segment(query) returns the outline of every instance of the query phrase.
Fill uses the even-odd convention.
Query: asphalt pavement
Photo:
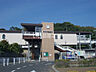
[[[54,62],[40,61],[42,62],[36,61],[32,61],[30,62],[22,63],[18,64],[18,63],[14,65],[12,64],[11,64],[8,66],[1,66],[0,64],[0,72],[54,72],[52,68],[52,64],[53,66]]]

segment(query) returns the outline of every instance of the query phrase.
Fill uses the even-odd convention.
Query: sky
[[[20,27],[21,29],[21,23],[34,23],[51,22],[56,23],[71,22],[73,24],[83,26],[91,26],[96,27],[96,0],[0,0],[0,28],[4,28],[8,29],[12,26]]]

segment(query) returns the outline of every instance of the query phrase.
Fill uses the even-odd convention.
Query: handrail
[[[41,32],[35,32],[29,31],[25,31],[24,30],[23,35],[35,36],[40,36],[41,38]]]

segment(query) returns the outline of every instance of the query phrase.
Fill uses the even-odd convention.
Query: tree
[[[18,54],[22,53],[22,47],[21,49],[20,45],[17,44],[19,43],[14,43],[10,45],[9,48],[10,52],[14,52],[14,53]]]
[[[8,57],[21,56],[23,55],[21,54],[23,51],[20,45],[18,45],[18,43],[9,44],[6,40],[2,40],[0,43],[0,56],[3,57],[1,56],[5,57],[3,56]]]
[[[19,31],[23,30],[17,27],[12,26],[12,28],[11,26],[9,30],[12,31]]]
[[[9,48],[9,44],[6,40],[2,40],[0,43],[0,51],[4,53],[8,52],[9,51],[8,46]]]
[[[0,31],[5,31],[7,29],[1,28],[0,27]]]
[[[87,26],[86,27],[82,26],[75,25],[69,22],[66,22],[62,23],[58,23],[54,24],[54,30],[57,31],[74,31],[72,32],[81,31],[88,32],[92,32],[92,39],[95,39],[96,36],[94,30],[96,30],[96,28],[95,27]]]

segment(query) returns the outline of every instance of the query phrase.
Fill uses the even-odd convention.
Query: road
[[[30,62],[23,63],[12,65],[14,64],[10,64],[9,66],[2,67],[4,66],[0,66],[0,72],[54,72],[52,68],[52,66],[54,63],[53,62],[49,62],[43,61],[42,62],[36,61],[32,61]]]

